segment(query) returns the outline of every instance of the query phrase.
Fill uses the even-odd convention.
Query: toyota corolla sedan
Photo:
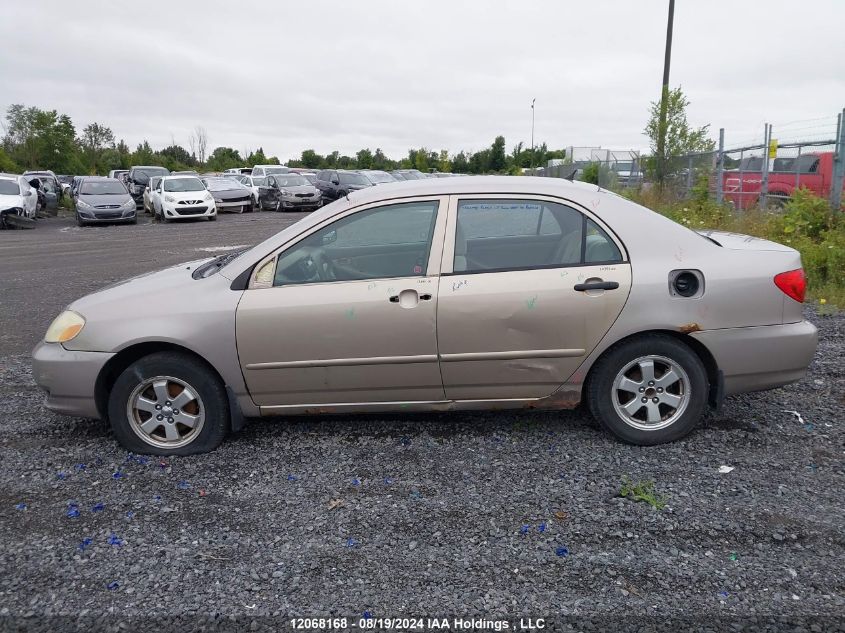
[[[624,441],[645,445],[677,440],[693,430],[708,406],[717,406],[725,395],[774,388],[803,378],[816,348],[817,330],[801,316],[805,285],[799,252],[785,246],[743,235],[693,231],[598,187],[550,178],[470,177],[393,183],[352,192],[252,248],[169,268],[108,287],[73,302],[55,319],[34,351],[34,377],[47,394],[47,408],[69,415],[108,419],[120,443],[136,453],[187,454],[212,450],[248,417],[335,413],[503,409],[568,409],[583,401],[606,428]]]

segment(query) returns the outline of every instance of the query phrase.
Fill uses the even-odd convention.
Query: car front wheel
[[[677,440],[688,434],[702,418],[707,404],[709,384],[706,370],[696,353],[682,342],[669,336],[654,334],[632,339],[612,348],[601,357],[592,370],[586,386],[586,397],[591,412],[605,427],[622,440],[636,445],[653,445]]]
[[[118,377],[111,391],[108,406],[110,424],[117,439],[126,448],[134,453],[164,455],[187,455],[212,451],[222,442],[230,426],[228,399],[223,385],[216,374],[202,362],[190,356],[172,352],[158,352],[142,358],[131,365]]]

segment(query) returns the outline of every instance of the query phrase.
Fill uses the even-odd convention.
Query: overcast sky
[[[520,140],[530,145],[532,98],[537,97],[535,139],[557,149],[568,145],[644,149],[649,145],[642,133],[650,103],[660,95],[668,0],[520,1],[476,0],[243,2],[198,0],[70,3],[65,0],[4,0],[0,28],[0,109],[17,102],[70,114],[78,130],[93,120],[106,125],[133,147],[145,138],[157,149],[174,141],[186,147],[192,127],[202,124],[208,132],[209,149],[223,144],[242,151],[259,147],[285,161],[310,147],[321,153],[381,147],[390,157],[402,158],[410,147],[479,150],[502,133],[509,149]],[[790,124],[796,129],[833,125],[835,114],[845,106],[845,0],[742,0],[677,0],[671,85],[681,85],[691,102],[690,122],[726,128],[729,146],[762,135],[763,122]]]

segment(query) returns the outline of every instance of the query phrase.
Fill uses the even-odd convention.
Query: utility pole
[[[531,133],[531,175],[534,175],[534,161],[535,157],[534,150],[534,137],[535,105],[536,98],[533,98],[531,105],[532,116]]]
[[[664,183],[666,174],[665,153],[665,148],[667,129],[667,115],[669,92],[669,83],[672,41],[674,12],[675,0],[669,0],[669,8],[664,63],[662,89],[660,108],[660,116],[658,126],[657,153],[657,182],[659,187],[662,188]]]

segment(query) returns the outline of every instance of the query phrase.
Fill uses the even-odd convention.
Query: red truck
[[[834,171],[833,152],[806,153],[796,158],[776,158],[769,163],[767,204],[771,206],[781,206],[791,195],[793,191],[803,186],[818,196],[828,198],[830,194]],[[762,183],[762,165],[763,161],[761,157],[746,157],[742,162],[739,169],[727,170],[723,171],[723,191],[725,200],[740,209],[747,209],[759,203]]]

